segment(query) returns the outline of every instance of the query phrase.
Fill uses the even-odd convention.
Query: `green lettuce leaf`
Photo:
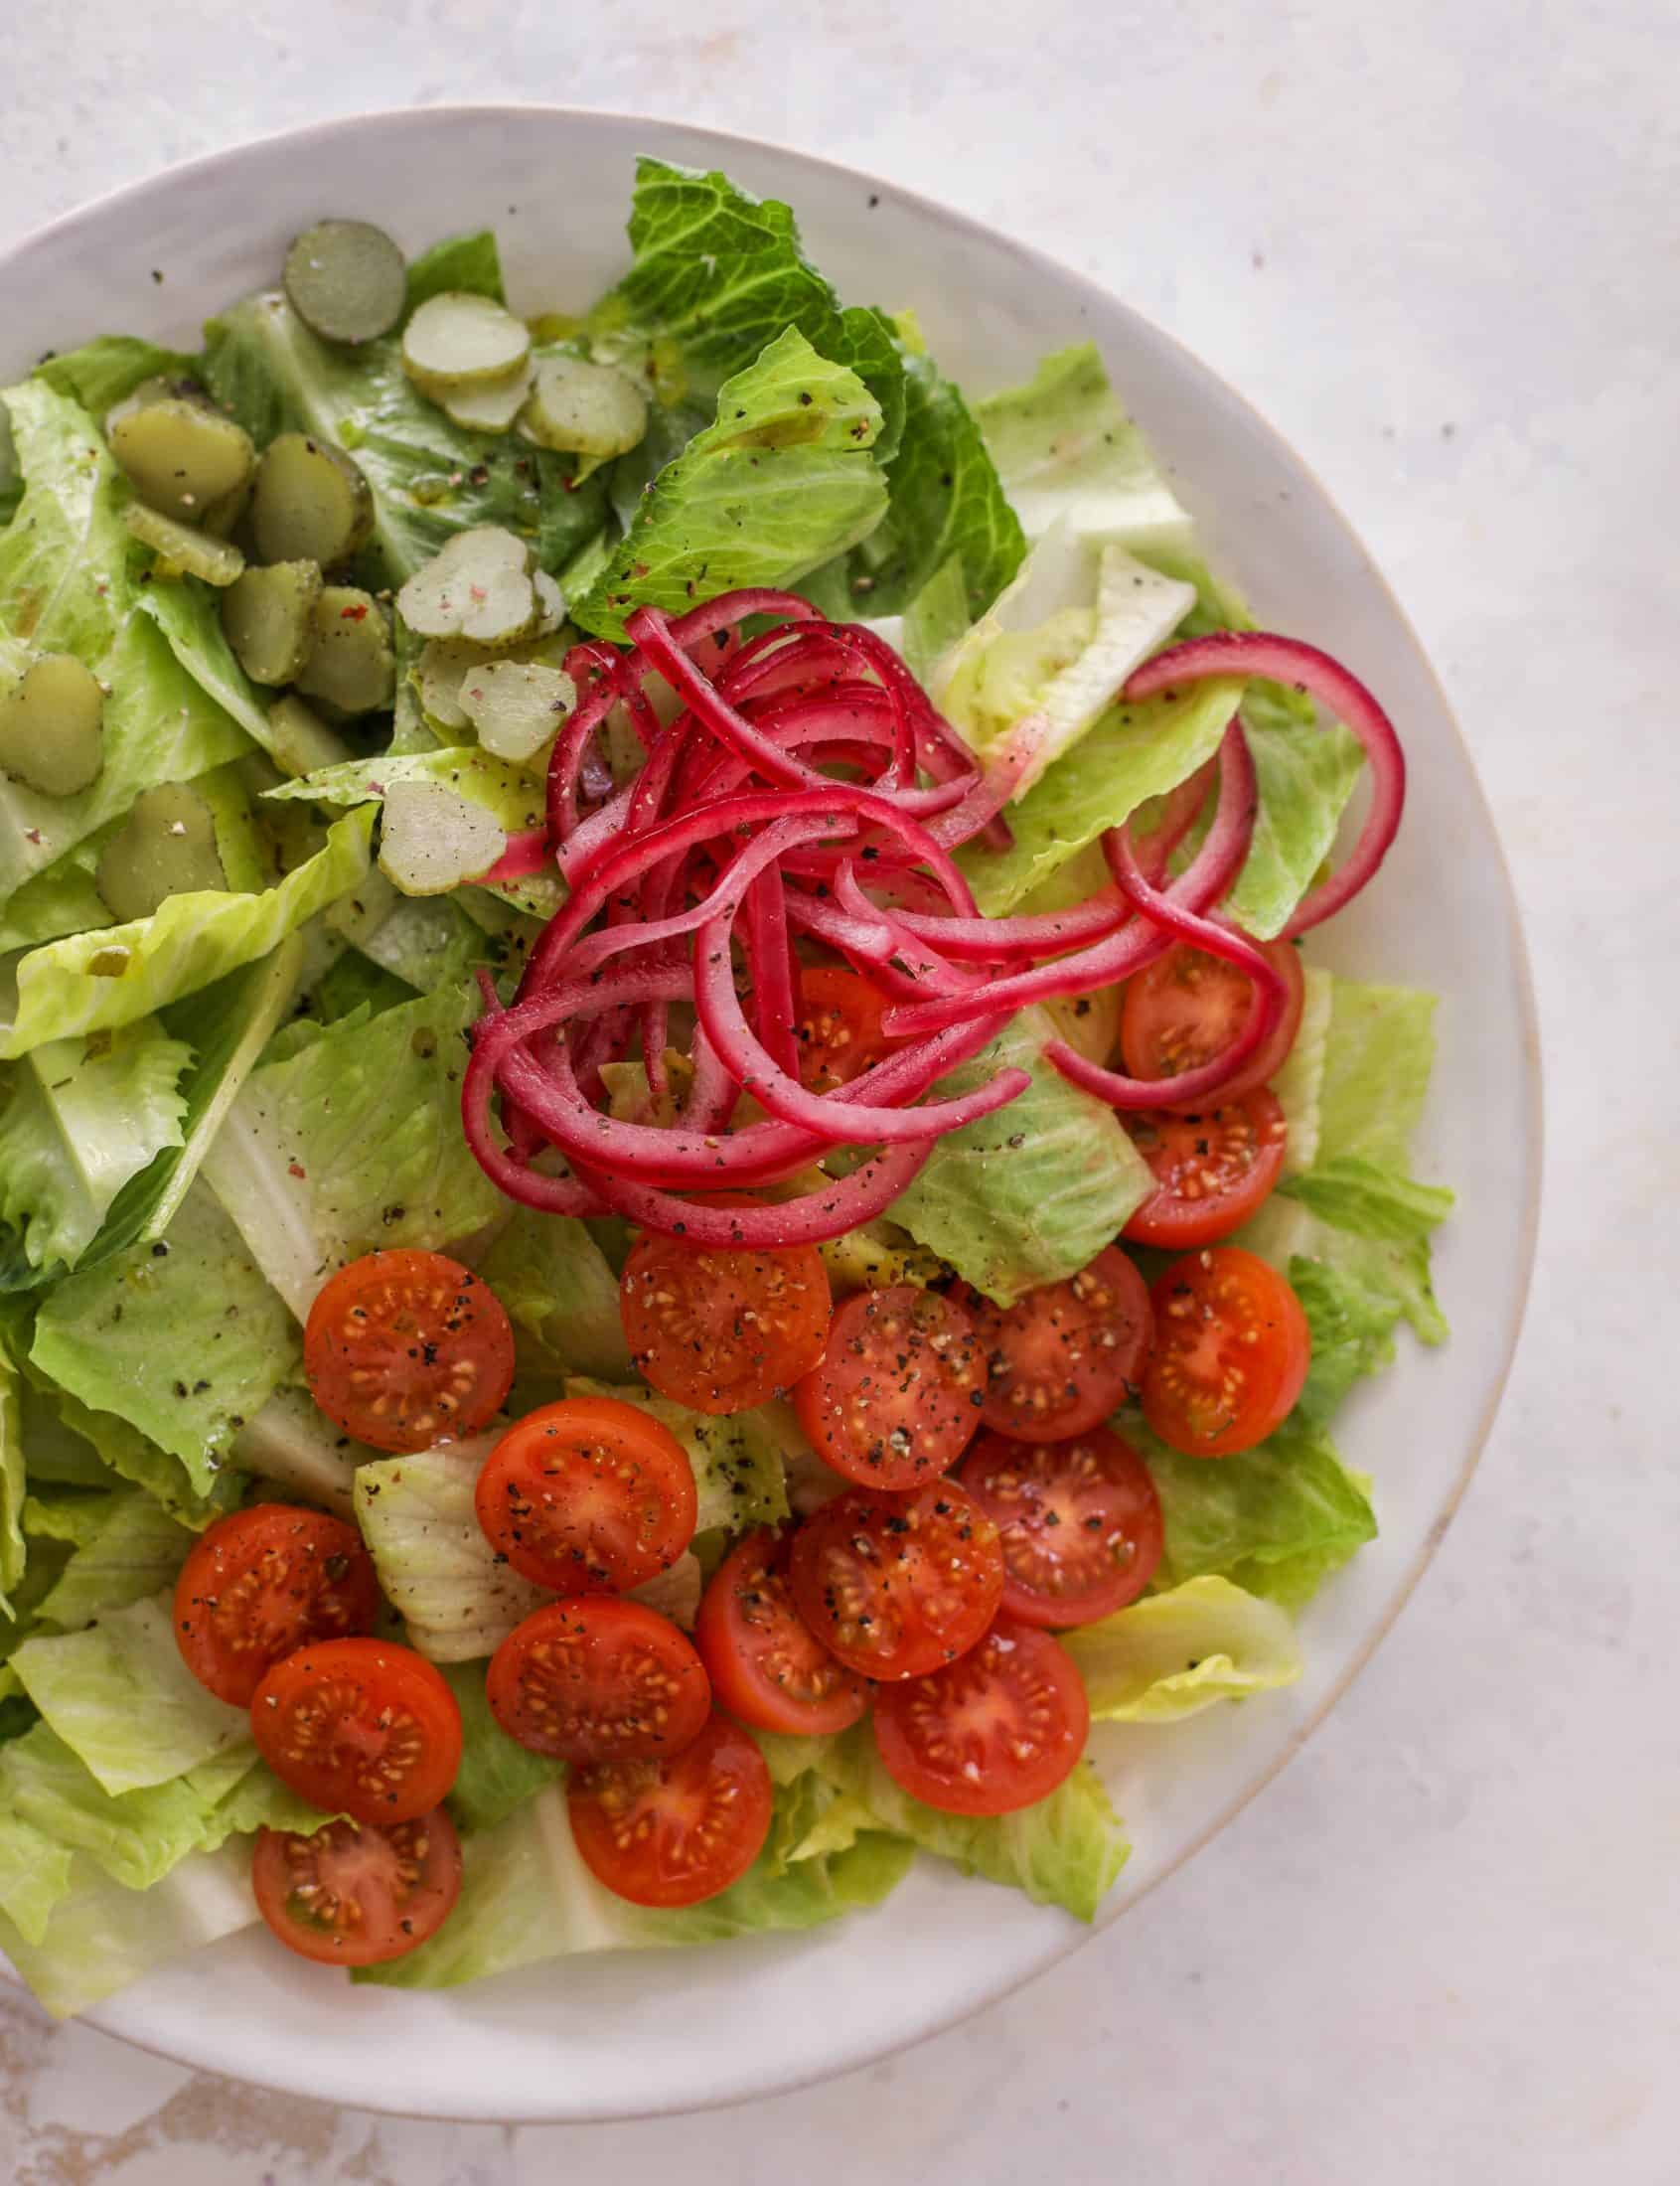
[[[107,1793],[114,1796],[164,1784],[237,1749],[249,1756],[249,1712],[217,1699],[188,1670],[176,1645],[168,1593],[107,1612],[96,1626],[63,1636],[30,1638],[14,1653],[11,1663],[45,1721]]]
[[[475,745],[396,755],[378,754],[341,763],[301,776],[266,793],[273,801],[298,800],[334,807],[354,807],[382,800],[388,786],[397,782],[423,782],[447,787],[491,813],[508,834],[540,826],[544,819],[543,785],[539,777]]]
[[[163,377],[196,380],[198,361],[181,353],[166,350],[140,338],[119,335],[98,338],[72,351],[46,358],[36,369],[35,377],[81,406],[101,427],[110,408],[122,401],[146,380]]]
[[[136,592],[135,609],[155,622],[177,664],[211,703],[225,710],[257,745],[283,765],[267,713],[273,694],[260,694],[240,666],[223,631],[219,590],[187,576],[177,581],[155,581]]]
[[[1311,1168],[1316,1157],[1321,1119],[1321,1098],[1335,982],[1331,974],[1318,966],[1304,965],[1302,1014],[1295,1044],[1286,1060],[1270,1082],[1283,1110],[1288,1132],[1284,1170],[1286,1177]]]
[[[521,1338],[521,1361],[527,1370],[582,1374],[610,1382],[629,1380],[633,1367],[620,1312],[618,1278],[583,1222],[518,1207],[477,1266],[507,1310]]]
[[[1013,581],[941,662],[930,695],[989,765],[1023,764],[1015,802],[1075,745],[1107,709],[1130,674],[1170,638],[1194,600],[1191,587],[1159,574],[1116,545],[1095,547],[1060,524],[1033,547]]]
[[[409,261],[405,307],[408,314],[435,294],[449,292],[479,294],[504,303],[506,296],[496,235],[490,230],[478,230],[440,240]]]
[[[94,876],[103,848],[124,823],[119,819],[110,821],[67,850],[55,862],[18,887],[0,911],[0,956],[72,933],[113,924],[113,915],[97,889]]]
[[[791,1863],[777,1849],[787,1832],[776,1818],[764,1853],[742,1880],[703,1904],[671,1912],[639,1908],[609,1892],[590,1873],[575,1850],[563,1791],[553,1787],[526,1802],[496,1827],[465,1839],[462,1896],[453,1915],[431,1940],[403,1958],[357,1973],[357,1980],[407,1988],[445,1988],[549,1958],[590,1951],[651,1948],[725,1940],[742,1935],[804,1930],[883,1900],[903,1877],[912,1855],[909,1844],[872,1831],[843,1850]],[[777,1807],[802,1795],[782,1791]]]
[[[463,1745],[460,1767],[447,1803],[462,1832],[491,1830],[544,1788],[557,1782],[564,1772],[561,1764],[525,1748],[507,1734],[492,1716],[486,1694],[485,1667],[481,1661],[448,1665],[444,1673],[462,1711]]]
[[[1002,916],[1106,831],[1119,825],[1149,799],[1164,794],[1214,755],[1243,695],[1243,684],[1218,679],[1181,693],[1110,707],[1008,812],[1012,846],[1000,853],[970,844],[958,857],[983,913]]]
[[[266,955],[304,923],[354,886],[367,868],[374,814],[360,809],[334,824],[324,848],[265,892],[253,895],[199,891],[169,898],[151,917],[46,945],[23,958],[17,969],[17,1007],[0,1052],[15,1057],[48,1040],[126,1024]]]
[[[409,1643],[433,1661],[473,1661],[491,1653],[524,1618],[554,1597],[522,1577],[497,1555],[477,1521],[474,1494],[478,1474],[498,1435],[494,1432],[468,1442],[362,1465],[354,1475],[355,1512],[387,1599],[404,1621]]]
[[[1290,1618],[1277,1604],[1247,1593],[1220,1576],[1206,1575],[1145,1598],[1104,1620],[1060,1636],[1085,1680],[1093,1719],[1157,1723],[1181,1719],[1221,1702],[1294,1683],[1300,1674],[1301,1658]]]
[[[39,1625],[73,1632],[107,1614],[153,1595],[175,1580],[196,1536],[144,1489],[123,1486],[84,1499],[94,1507],[87,1513],[87,1526],[37,1613]]]
[[[870,1815],[876,1826],[990,1881],[1020,1889],[1032,1902],[1060,1906],[1082,1920],[1091,1921],[1127,1858],[1129,1845],[1103,1785],[1090,1763],[1082,1761],[1058,1790],[1029,1807],[1005,1815],[977,1817],[949,1814],[920,1803],[899,1788],[879,1760],[870,1726],[865,1722],[825,1746],[819,1772]]]
[[[904,609],[899,648],[917,679],[930,685],[935,669],[960,641],[970,626],[969,604],[961,554],[950,554]]]
[[[406,380],[395,337],[341,350],[316,339],[277,293],[248,298],[207,325],[205,376],[212,390],[261,445],[282,430],[301,430],[334,443],[353,456],[373,490],[376,516],[366,574],[392,586],[399,585],[460,530],[487,524],[505,527],[530,540],[543,568],[556,573],[601,527],[606,513],[605,488],[597,478],[569,491],[573,460],[536,449],[515,436],[463,431]]]
[[[287,1384],[279,1387],[239,1431],[231,1447],[232,1459],[243,1471],[309,1502],[321,1504],[348,1518],[354,1517],[354,1484],[357,1467],[376,1460],[381,1454],[341,1433],[315,1403],[306,1387]]]
[[[231,1106],[205,1163],[205,1174],[242,1234],[251,1255],[301,1322],[327,1274],[375,1246],[441,1248],[485,1226],[503,1210],[500,1195],[476,1163],[462,1133],[459,1106],[465,1030],[477,1013],[477,999],[464,987],[424,996],[366,1020],[357,1014],[321,1030],[296,1053],[255,1070]]]
[[[27,1469],[23,1430],[21,1378],[4,1351],[0,1351],[0,1613],[9,1618],[14,1616],[11,1598],[26,1568],[27,1546],[20,1518],[27,1494]]]
[[[0,1114],[0,1220],[18,1232],[23,1255],[33,1269],[74,1267],[94,1239],[120,1190],[166,1148],[181,1148],[186,1104],[179,1083],[193,1056],[190,1047],[169,1037],[154,1019],[141,1019],[110,1032],[46,1042],[13,1068],[5,1108]]]
[[[1251,848],[1224,908],[1247,931],[1267,940],[1283,930],[1332,850],[1339,821],[1363,767],[1363,750],[1351,732],[1336,723],[1318,727],[1284,718],[1260,725],[1252,701],[1245,703],[1245,723],[1256,771],[1259,801]]]
[[[1026,385],[991,395],[976,404],[976,416],[997,471],[1029,538],[1042,537],[1059,519],[1078,535],[1138,548],[1188,545],[1192,527],[1134,421],[1127,416],[1113,390],[1096,345],[1087,343],[1046,356]]]
[[[628,273],[592,310],[584,326],[592,354],[645,376],[664,405],[711,403],[721,388],[791,328],[822,357],[851,368],[866,385],[883,414],[877,457],[886,462],[897,447],[904,416],[903,371],[891,331],[879,312],[855,307],[842,310],[832,287],[804,256],[793,213],[782,202],[756,200],[719,172],[702,173],[644,156],[637,165],[629,233],[634,258]],[[664,444],[662,464],[696,427],[691,425]]]
[[[890,1217],[988,1296],[1006,1306],[1029,1289],[1074,1275],[1110,1242],[1151,1188],[1148,1169],[1109,1107],[1067,1082],[1043,1057],[1042,1048],[1055,1031],[1042,1010],[1021,1012],[983,1055],[941,1080],[936,1092],[953,1097],[1011,1065],[1027,1068],[1034,1082],[1014,1103],[940,1140],[921,1172],[889,1209]]]
[[[240,726],[176,662],[155,623],[139,608],[130,555],[131,539],[121,518],[130,493],[81,406],[35,379],[4,393],[27,487],[16,519],[0,533],[0,683],[16,678],[39,650],[73,653],[105,684],[101,771],[88,788],[71,797],[51,797],[0,776],[0,902],[130,806],[140,791],[161,783],[189,780],[250,749]]]
[[[653,482],[603,576],[570,605],[573,621],[596,635],[622,640],[626,615],[641,603],[677,612],[739,586],[791,585],[861,539],[877,525],[888,503],[885,478],[871,451],[883,425],[881,406],[857,373],[821,355],[791,326],[718,391],[716,416]]]
[[[1325,1161],[1347,1156],[1402,1170],[1410,1160],[1412,1138],[1422,1113],[1435,1051],[1433,1024],[1436,997],[1417,990],[1363,984],[1337,978],[1321,1098],[1320,1155]]]
[[[283,1300],[269,1288],[231,1223],[202,1181],[187,1195],[164,1240],[138,1246],[68,1278],[49,1293],[36,1320],[30,1362],[62,1390],[96,1412],[113,1414],[182,1463],[195,1489],[205,1494],[219,1474],[234,1436],[297,1362],[300,1341]]]
[[[957,388],[923,355],[904,356],[905,416],[902,437],[887,469],[889,506],[883,523],[841,561],[813,580],[812,595],[837,616],[889,615],[904,611],[949,560],[959,558],[968,612],[978,616],[1016,574],[1026,548],[1020,523],[1004,492],[978,424]]]
[[[1153,1437],[1139,1417],[1121,1415],[1116,1427],[1146,1461],[1162,1505],[1165,1540],[1159,1578],[1170,1586],[1210,1573],[1287,1608],[1297,1608],[1378,1531],[1366,1489],[1345,1470],[1327,1436],[1304,1420],[1298,1409],[1271,1437],[1250,1452],[1216,1462],[1180,1456]]]

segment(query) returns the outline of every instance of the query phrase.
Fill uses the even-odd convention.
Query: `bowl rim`
[[[970,2020],[1072,1955],[1179,1873],[1271,1785],[1338,1706],[1407,1607],[1458,1510],[1494,1427],[1523,1331],[1536,1262],[1545,1154],[1543,1054],[1531,957],[1516,883],[1473,753],[1440,675],[1396,592],[1316,469],[1256,404],[1173,334],[1103,283],[990,222],[863,168],[767,137],[635,108],[529,100],[439,101],[405,106],[380,106],[265,131],[162,166],[89,199],[0,247],[0,271],[98,223],[114,209],[157,188],[213,179],[251,155],[286,143],[301,149],[347,135],[535,118],[562,127],[582,121],[681,134],[716,147],[720,166],[731,152],[769,153],[807,171],[819,186],[855,185],[1002,249],[1028,273],[1064,284],[1107,311],[1120,307],[1187,368],[1216,384],[1224,396],[1285,451],[1311,485],[1322,512],[1350,545],[1425,676],[1460,753],[1494,854],[1499,893],[1507,916],[1523,1063],[1523,1135],[1531,1152],[1518,1235],[1518,1264],[1500,1355],[1459,1467],[1415,1555],[1320,1702],[1278,1751],[1204,1825],[1171,1853],[1137,1894],[1103,1908],[1090,1925],[1049,1943],[1027,1962],[985,1984],[956,2010],[940,2010],[909,2034],[855,2044],[815,2070],[759,2075],[675,2110],[588,2110],[574,2121],[611,2122],[658,2114],[690,2114],[803,2090],[908,2051]],[[184,2069],[231,2078],[104,2021],[104,2004],[81,2015],[83,2022],[144,2054]],[[418,2111],[368,2100],[355,2107],[375,2113],[452,2123],[483,2123],[483,2112]],[[299,2091],[285,2078],[240,2073],[239,2081],[289,2094]],[[0,1961],[0,1979],[27,1995],[19,1976]],[[540,2114],[509,2122],[540,2122]]]

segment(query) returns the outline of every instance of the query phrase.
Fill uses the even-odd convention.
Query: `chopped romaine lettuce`
[[[609,1382],[629,1379],[633,1368],[619,1306],[619,1280],[587,1228],[579,1220],[545,1214],[517,1207],[479,1264],[479,1272],[503,1303],[521,1337],[521,1363],[527,1370],[581,1374]]]
[[[1185,692],[1109,707],[1064,757],[1048,768],[1028,794],[1008,810],[1012,846],[1001,853],[971,844],[958,857],[983,912],[994,916],[1013,910],[1024,897],[1110,828],[1119,826],[1145,802],[1170,790],[1214,755],[1243,695],[1242,683],[1219,680],[1198,684]]]
[[[498,302],[506,301],[498,244],[493,231],[479,230],[440,240],[408,262],[405,308],[408,313],[438,293],[467,293],[487,296]]]
[[[880,405],[858,374],[818,354],[791,326],[718,391],[716,416],[654,481],[603,575],[569,606],[573,620],[592,634],[623,640],[626,616],[640,603],[677,612],[742,585],[791,585],[873,531],[888,505],[886,480],[871,450],[883,424]]]
[[[1309,1169],[1316,1158],[1320,1124],[1320,1104],[1335,981],[1322,967],[1302,965],[1303,995],[1301,1017],[1294,1046],[1285,1062],[1273,1076],[1271,1086],[1283,1110],[1287,1127],[1286,1155],[1283,1173],[1288,1176]]]
[[[495,1552],[477,1519],[473,1496],[478,1474],[497,1437],[494,1433],[460,1444],[363,1465],[355,1477],[355,1510],[386,1596],[404,1620],[409,1642],[420,1652],[439,1662],[469,1661],[490,1654],[524,1618],[554,1597],[521,1577]]]
[[[37,1610],[39,1624],[67,1632],[77,1630],[93,1620],[153,1594],[176,1578],[195,1537],[145,1489],[124,1486],[81,1498],[90,1508],[68,1562]]]
[[[1116,545],[1098,548],[1059,523],[1033,547],[1014,580],[942,661],[930,695],[991,767],[1020,768],[1014,799],[1024,797],[1053,763],[1062,758],[1109,707],[1131,672],[1168,640],[1195,598],[1191,587],[1162,576]]]
[[[532,772],[473,745],[397,755],[379,754],[342,763],[304,775],[267,793],[274,800],[296,799],[319,805],[353,807],[382,800],[392,784],[417,783],[446,787],[490,814],[505,834],[540,827],[543,820],[542,784]]]
[[[1060,520],[1079,536],[1138,548],[1188,545],[1191,525],[1136,425],[1120,407],[1095,345],[1086,343],[1047,356],[1026,385],[988,397],[976,404],[976,415],[1002,482],[1029,538],[1039,538]]]
[[[1146,1165],[1109,1107],[1066,1081],[1042,1056],[1043,1045],[1056,1031],[1042,1010],[1022,1011],[983,1054],[940,1082],[937,1092],[952,1097],[1012,1064],[1027,1068],[1034,1082],[1008,1106],[938,1140],[925,1168],[889,1210],[891,1218],[988,1296],[1006,1306],[1031,1288],[1073,1276],[1110,1243],[1152,1186]]]
[[[612,1386],[574,1375],[564,1383],[568,1395],[613,1397],[642,1409],[668,1428],[686,1450],[694,1474],[697,1496],[696,1532],[720,1526],[736,1531],[758,1524],[776,1523],[789,1513],[782,1459],[785,1438],[778,1407],[727,1415],[702,1415],[640,1385]]]
[[[1243,1454],[1215,1462],[1180,1456],[1155,1439],[1140,1418],[1125,1413],[1115,1422],[1120,1433],[1145,1458],[1161,1502],[1166,1538],[1159,1576],[1171,1586],[1204,1574],[1217,1574],[1252,1593],[1294,1609],[1378,1530],[1366,1489],[1344,1468],[1327,1436],[1307,1423],[1298,1410],[1261,1445]]]
[[[29,953],[18,965],[16,1013],[0,1043],[0,1052],[15,1057],[49,1040],[127,1024],[265,956],[318,912],[355,886],[367,868],[374,814],[366,809],[350,813],[333,827],[324,848],[264,893],[250,895],[205,890],[169,898],[148,918],[48,944]]]
[[[0,1613],[9,1618],[16,1616],[10,1599],[23,1575],[27,1559],[27,1545],[20,1520],[28,1489],[20,1377],[4,1351],[0,1349]]]
[[[536,1794],[559,1780],[563,1772],[561,1763],[526,1749],[505,1732],[492,1715],[486,1694],[485,1665],[479,1660],[451,1664],[444,1673],[461,1709],[463,1737],[461,1764],[448,1801],[453,1815],[462,1832],[491,1830]]]
[[[201,1494],[214,1483],[234,1436],[296,1364],[299,1339],[283,1300],[267,1284],[230,1221],[202,1180],[189,1192],[163,1240],[135,1246],[95,1267],[73,1275],[49,1292],[36,1320],[30,1362],[60,1388],[90,1408],[116,1415],[180,1461]]]
[[[46,1042],[11,1068],[8,1100],[0,1118],[0,1220],[18,1232],[24,1258],[34,1270],[74,1268],[96,1235],[120,1189],[166,1148],[181,1148],[186,1102],[179,1083],[192,1058],[192,1049],[169,1036],[154,1019],[141,1019],[113,1031]]]
[[[1321,1098],[1319,1157],[1327,1162],[1348,1155],[1402,1170],[1407,1165],[1433,1065],[1435,996],[1417,990],[1364,984],[1337,978]]]
[[[1093,1719],[1158,1723],[1181,1719],[1220,1702],[1291,1684],[1300,1675],[1301,1657],[1289,1615],[1275,1603],[1248,1593],[1219,1576],[1205,1575],[1145,1598],[1104,1620],[1060,1636],[1086,1682]]]
[[[464,987],[443,990],[364,1019],[359,1013],[323,1029],[287,1058],[258,1068],[232,1105],[205,1165],[206,1175],[242,1234],[250,1253],[301,1322],[327,1275],[361,1253],[381,1246],[442,1248],[484,1227],[502,1212],[501,1196],[477,1165],[462,1133],[459,1108],[465,1029],[477,1013],[477,999]]]
[[[1245,723],[1260,796],[1251,847],[1224,908],[1247,932],[1269,940],[1287,924],[1333,848],[1337,827],[1363,766],[1363,751],[1352,733],[1334,722],[1320,728],[1284,717],[1261,723],[1252,701],[1245,701]]]

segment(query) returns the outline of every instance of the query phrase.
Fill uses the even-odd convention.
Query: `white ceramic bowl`
[[[1311,1606],[1302,1622],[1307,1673],[1291,1691],[1161,1730],[1109,1726],[1093,1749],[1129,1823],[1136,1850],[1101,1919],[1110,1923],[1217,1833],[1320,1722],[1392,1621],[1446,1527],[1490,1424],[1518,1327],[1533,1248],[1540,1150],[1537,1037],[1518,918],[1494,832],[1467,753],[1416,639],[1365,552],[1307,468],[1234,392],[1120,301],[1034,252],[903,190],[800,154],[660,121],[556,109],[456,107],[390,113],[289,133],[180,167],[64,220],[0,258],[0,372],[15,378],[44,351],[117,329],[192,347],[197,322],[232,297],[273,279],[289,235],[326,213],[378,221],[410,248],[475,224],[495,225],[517,305],[583,306],[616,275],[636,154],[713,167],[794,205],[812,255],[848,298],[914,305],[943,367],[977,392],[1020,380],[1044,351],[1093,337],[1223,565],[1245,583],[1263,623],[1317,640],[1368,679],[1398,723],[1412,763],[1408,820],[1378,881],[1314,946],[1337,967],[1439,991],[1441,1049],[1419,1166],[1460,1193],[1437,1262],[1452,1343],[1430,1355],[1403,1341],[1400,1364],[1355,1395],[1340,1428],[1349,1462],[1374,1476],[1382,1534]],[[1075,1949],[1086,1932],[1065,1916],[924,1861],[886,1908],[803,1937],[555,1963],[439,1996],[351,1988],[248,1933],[162,1971],[91,2015],[100,2027],[178,2060],[316,2098],[472,2119],[577,2119],[683,2109],[780,2090],[863,2063],[941,2029]]]

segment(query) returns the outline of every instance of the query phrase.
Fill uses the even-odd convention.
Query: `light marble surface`
[[[536,2186],[580,2161],[614,2179],[834,2177],[861,2166],[875,2182],[1146,2175],[1173,2182],[1671,2186],[1680,2173],[1672,2031],[1680,2011],[1673,1568],[1680,1488],[1670,1418],[1676,1255],[1674,845],[1680,230],[1680,13],[1586,0],[1344,0],[1139,7],[1128,0],[1040,0],[977,38],[966,0],[621,1],[609,10],[456,0],[156,0],[145,9],[64,0],[55,9],[0,8],[0,240],[170,159],[357,106],[510,95],[658,110],[826,151],[946,199],[1107,281],[1240,386],[1303,451],[1373,547],[1449,685],[1498,816],[1529,923],[1548,1055],[1550,1155],[1541,1264],[1516,1375],[1471,1495],[1397,1632],[1309,1749],[1213,1847],[1108,1936],[1004,2005],[866,2075],[698,2119],[511,2132],[398,2123],[220,2086],[0,2000],[0,2174],[21,2186]]]

